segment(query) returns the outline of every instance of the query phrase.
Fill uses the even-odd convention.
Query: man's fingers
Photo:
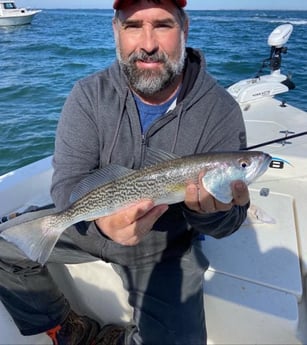
[[[191,183],[187,186],[186,190],[185,199],[185,204],[189,209],[199,213],[213,213],[221,211],[229,211],[234,205],[245,206],[249,201],[249,193],[247,185],[243,182],[238,180],[233,182],[231,185],[232,190],[233,198],[232,202],[228,203],[223,203],[214,198],[203,186],[201,180],[203,176],[202,172],[199,177],[198,185]]]
[[[145,200],[113,214],[100,218],[95,221],[101,231],[115,242],[124,245],[135,245],[140,242],[145,235],[151,230],[153,225],[164,212],[168,209],[168,205],[161,205],[154,207],[154,203],[149,200]]]
[[[205,175],[203,171],[199,176],[198,185],[193,183],[189,184],[186,189],[185,200],[186,205],[189,209],[199,213],[213,213],[217,211],[216,208],[215,200],[202,185],[202,177]]]
[[[130,237],[124,236],[123,240],[118,243],[129,246],[133,246],[138,244],[151,230],[154,224],[162,215],[162,214],[166,212],[168,208],[168,205],[159,205],[150,210],[145,216],[141,218],[137,221],[129,226],[125,229],[126,235],[130,234]]]
[[[138,220],[135,227],[135,232],[136,236],[143,236],[150,232],[154,224],[162,215],[162,214],[166,212],[168,208],[168,205],[160,205],[153,208],[143,217]]]
[[[250,200],[248,188],[246,184],[244,182],[240,181],[234,181],[232,184],[233,202],[233,204],[241,206],[245,206]]]
[[[189,209],[197,212],[200,208],[199,202],[198,189],[196,185],[194,184],[189,184],[186,189],[185,194],[185,203],[186,205]]]
[[[121,229],[126,227],[134,223],[138,219],[142,217],[151,210],[155,206],[151,200],[145,200],[119,211],[109,216],[103,217],[101,219],[104,225],[114,229]]]

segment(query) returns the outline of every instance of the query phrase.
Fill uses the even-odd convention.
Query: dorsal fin
[[[113,164],[111,164],[103,168],[95,171],[86,177],[77,184],[74,188],[71,194],[70,198],[70,202],[73,203],[82,197],[96,188],[103,185],[113,181],[127,175],[132,174],[134,170],[126,168],[125,167]]]
[[[148,166],[153,165],[166,161],[178,158],[180,158],[181,157],[172,153],[167,152],[157,148],[147,147],[146,150],[146,154],[144,162],[144,166]]]

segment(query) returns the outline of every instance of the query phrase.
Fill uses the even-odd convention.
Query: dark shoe
[[[99,334],[95,339],[95,345],[124,345],[125,341],[125,332],[126,328],[122,326],[111,324],[110,324],[103,327]]]
[[[88,317],[84,316],[80,316],[75,313],[71,311],[65,321],[61,324],[50,330],[46,332],[48,336],[52,339],[54,345],[98,345],[95,339],[100,331],[100,327],[98,323]]]

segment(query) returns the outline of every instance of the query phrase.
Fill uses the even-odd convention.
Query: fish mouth
[[[258,172],[259,176],[263,174],[269,167],[272,161],[272,157],[269,154],[265,153],[263,155],[263,160],[262,164],[259,165],[259,170]]]
[[[254,171],[250,171],[250,172],[246,177],[247,181],[251,182],[257,177],[259,177],[264,174],[269,167],[272,161],[272,157],[268,154],[263,152],[261,156],[258,156],[258,160],[259,158],[261,162],[258,164],[257,165]]]
[[[262,167],[265,172],[269,167],[272,161],[272,157],[269,154],[265,153],[264,160]]]

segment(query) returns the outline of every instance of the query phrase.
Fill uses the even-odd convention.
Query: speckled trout
[[[131,170],[116,165],[112,165],[97,171],[86,178],[80,183],[72,194],[70,206],[65,210],[58,212],[54,209],[33,212],[24,214],[14,219],[0,225],[0,236],[6,240],[14,244],[24,252],[27,257],[42,264],[46,262],[58,239],[65,229],[78,222],[95,219],[112,214],[141,200],[152,199],[155,205],[164,204],[173,204],[184,200],[185,190],[188,183],[198,183],[200,173],[205,172],[202,182],[203,186],[218,200],[224,203],[228,203],[232,201],[231,182],[235,180],[242,180],[248,185],[265,172],[271,163],[272,157],[264,152],[256,151],[240,151],[236,152],[222,152],[202,154],[164,160],[139,170]]]

